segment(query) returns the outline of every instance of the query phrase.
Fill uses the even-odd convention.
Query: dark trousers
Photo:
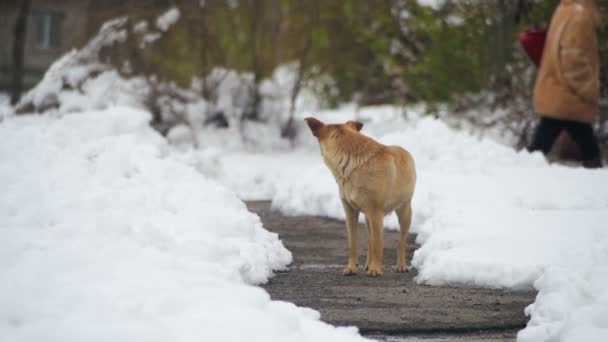
[[[584,165],[595,166],[598,162],[601,166],[599,147],[591,125],[586,123],[542,117],[537,127],[531,144],[527,150],[534,151],[540,150],[546,155],[550,150],[561,131],[565,129],[576,143],[581,153]]]

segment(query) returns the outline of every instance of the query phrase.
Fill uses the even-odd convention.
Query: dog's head
[[[364,127],[362,123],[355,121],[351,121],[341,124],[326,124],[315,118],[310,117],[305,119],[313,135],[317,137],[322,155],[325,163],[337,178],[339,164],[342,162],[343,158],[357,143],[363,136],[358,132]],[[344,166],[341,166],[341,173],[344,174]]]
[[[347,131],[358,132],[362,129],[363,125],[361,122],[355,121],[349,121],[343,124],[325,124],[319,120],[313,117],[309,117],[304,119],[308,125],[313,135],[318,138],[319,142],[322,143],[326,138],[330,136],[334,136],[343,132]]]

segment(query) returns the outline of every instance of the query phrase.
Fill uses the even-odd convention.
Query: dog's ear
[[[319,131],[324,125],[324,123],[317,119],[315,118],[309,117],[304,119],[308,125],[312,132],[312,134],[316,137],[320,136],[319,135]]]
[[[360,131],[362,129],[363,125],[364,124],[358,121],[349,121],[345,123],[347,124],[346,125],[350,126],[354,128],[358,131]]]

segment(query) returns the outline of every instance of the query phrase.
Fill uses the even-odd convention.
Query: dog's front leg
[[[348,242],[348,262],[346,267],[343,272],[344,275],[353,275],[357,273],[358,269],[358,223],[359,211],[355,209],[346,201],[342,198],[342,202],[345,213],[346,219],[346,223]]]
[[[370,232],[371,246],[370,257],[370,263],[368,266],[367,275],[372,276],[382,276],[383,252],[384,243],[383,226],[384,215],[379,211],[371,211],[369,214]]]

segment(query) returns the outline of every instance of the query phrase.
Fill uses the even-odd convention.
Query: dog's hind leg
[[[344,275],[353,275],[357,273],[358,269],[358,223],[359,211],[353,208],[344,200],[342,200],[343,207],[345,212],[346,219],[346,223],[348,242],[348,262],[346,267],[343,272]]]
[[[397,215],[400,226],[400,237],[398,245],[397,258],[396,272],[406,272],[408,271],[406,259],[407,238],[409,231],[411,223],[412,213],[411,205],[411,201],[409,201],[395,211]]]
[[[367,271],[369,267],[371,255],[372,246],[371,244],[372,240],[371,229],[371,224],[367,215],[365,215],[366,226],[367,232],[367,239],[368,241],[366,255],[366,261],[365,265],[364,270]]]
[[[368,266],[367,275],[372,276],[378,276],[382,275],[383,254],[384,238],[383,224],[384,216],[381,211],[372,211],[366,214],[369,218],[370,228],[371,250],[367,253],[370,253],[370,262]]]

